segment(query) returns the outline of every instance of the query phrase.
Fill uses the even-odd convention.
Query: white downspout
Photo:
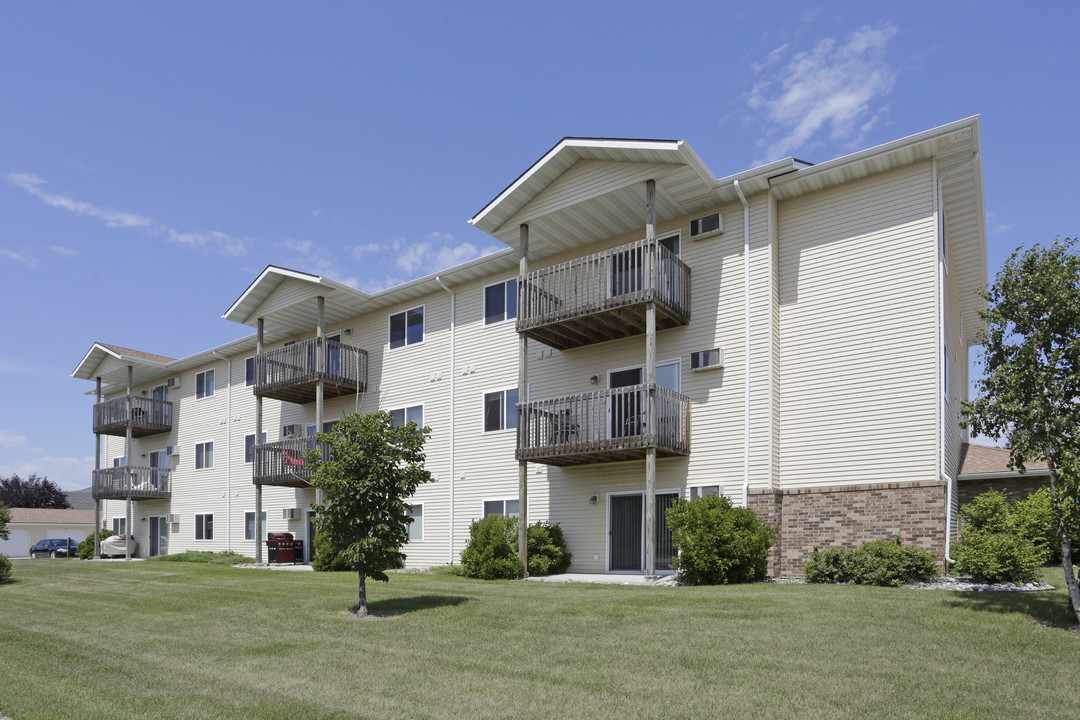
[[[743,506],[749,508],[750,462],[750,428],[751,412],[750,408],[751,396],[750,386],[751,368],[751,336],[750,321],[751,317],[750,306],[750,264],[749,205],[738,180],[734,180],[734,187],[743,206],[744,222],[744,261],[743,265],[744,277],[744,325],[745,329],[744,342],[745,366],[744,395],[744,451]]]
[[[939,333],[940,345],[939,360],[942,370],[939,374],[939,383],[938,394],[941,403],[940,422],[941,420],[939,466],[940,474],[946,485],[946,531],[944,547],[944,557],[947,563],[955,563],[954,559],[950,557],[953,517],[952,506],[955,480],[946,470],[947,419],[946,414],[944,365],[942,358],[947,346],[947,340],[945,336],[945,318],[944,257],[947,247],[941,249],[939,240],[939,258],[937,275],[939,303]],[[938,233],[944,232],[943,183],[948,177],[973,165],[979,158],[979,152],[975,152],[967,161],[937,176],[936,198],[938,219]],[[936,174],[937,160],[935,155],[934,162],[934,170]]]
[[[232,434],[231,425],[232,421],[231,404],[231,388],[232,382],[231,359],[220,355],[215,351],[211,351],[214,356],[225,360],[227,364],[227,422],[226,453],[227,457],[226,464],[226,551],[231,553],[231,465],[232,459],[231,446]]]
[[[444,290],[450,294],[450,391],[450,415],[449,428],[450,442],[449,465],[449,547],[448,564],[454,564],[454,491],[455,469],[455,437],[454,433],[455,403],[455,389],[456,369],[455,362],[456,298],[455,293],[444,284],[440,276],[436,276],[435,280]]]

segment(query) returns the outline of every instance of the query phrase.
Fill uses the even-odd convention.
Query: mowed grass
[[[356,598],[356,575],[262,571],[183,563],[110,563],[14,560],[15,583],[0,586],[0,715],[19,720],[38,718],[454,718],[898,718],[1080,718],[1080,634],[1042,625],[1071,623],[1065,592],[967,594],[844,586],[761,585],[686,588],[477,581],[446,575],[394,575],[389,583],[368,583],[374,619],[356,620],[348,614]],[[1046,570],[1046,580],[1062,586],[1060,571]]]

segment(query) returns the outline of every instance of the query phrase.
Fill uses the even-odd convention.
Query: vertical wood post
[[[262,486],[259,482],[255,484],[255,563],[260,566],[263,561],[263,538],[264,530],[261,518],[262,512]],[[262,442],[263,422],[263,399],[261,395],[255,394],[255,445],[258,446]],[[260,378],[258,372],[260,364],[259,357],[264,351],[264,318],[259,317],[257,321],[257,342],[255,368],[256,372],[255,383],[257,387]],[[257,464],[253,459],[253,473]]]
[[[100,556],[101,500],[94,497],[94,546],[93,557],[97,560]],[[101,437],[100,433],[95,433],[95,471],[100,471],[101,467]],[[102,403],[102,381],[100,376],[96,378],[96,384],[95,403]]]
[[[518,468],[519,484],[519,545],[518,550],[523,566],[523,577],[528,577],[527,538],[528,528],[527,476],[528,462],[520,459]],[[527,224],[522,224],[520,228],[519,267],[518,289],[519,293],[518,312],[522,312],[525,291],[523,282],[528,270],[528,253],[529,229]],[[519,353],[518,398],[519,404],[528,401],[527,380],[528,343],[525,334],[519,334]],[[520,434],[521,417],[518,421]]]
[[[655,444],[656,426],[656,306],[655,300],[650,300],[646,307],[645,381],[647,390],[646,419],[646,431],[647,441],[645,470],[646,478],[645,507],[645,576],[649,579],[656,578],[656,504],[655,500],[656,482],[656,448]],[[657,284],[654,276],[656,223],[655,208],[655,179],[646,181],[646,238],[643,268],[646,287],[655,288]]]
[[[317,297],[317,333],[318,339],[316,343],[316,370],[319,376],[316,387],[316,433],[323,432],[324,412],[324,381],[322,377],[325,370],[325,326],[324,322],[325,312],[325,299],[322,295]],[[315,488],[315,503],[320,505],[323,501],[323,494],[321,488]],[[308,542],[313,549],[314,538],[308,538]]]
[[[127,369],[127,385],[125,453],[125,488],[127,493],[126,500],[125,561],[131,559],[131,539],[133,534],[132,515],[132,500],[131,496],[132,480],[132,449],[133,433],[132,422],[133,378],[133,366],[129,365]]]

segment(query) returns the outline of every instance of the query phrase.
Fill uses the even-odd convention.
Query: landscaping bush
[[[1030,582],[1035,580],[1037,570],[1045,561],[1048,556],[1045,550],[1037,547],[1017,533],[1013,532],[990,533],[986,532],[966,532],[957,549],[955,566],[957,573],[985,582]]]
[[[464,574],[470,577],[484,579],[510,579],[522,575],[522,563],[516,551],[517,537],[517,524],[516,519],[499,515],[489,515],[481,520],[473,522],[470,527],[470,540],[461,557]]]
[[[688,501],[678,498],[667,512],[667,519],[678,554],[674,561],[675,567],[685,581],[695,585],[723,584],[749,582],[764,579],[767,571],[768,552],[776,539],[776,532],[748,508],[734,507],[729,498],[721,496],[709,496]]]
[[[326,531],[317,528],[315,535],[315,555],[312,561],[313,571],[326,572],[350,571],[354,569],[339,557],[339,551]]]
[[[846,583],[897,587],[912,580],[925,580],[938,575],[938,570],[932,555],[924,549],[912,546],[904,546],[897,536],[870,541],[852,549],[828,548],[821,550],[815,549],[804,565],[804,576],[808,583]]]
[[[957,573],[986,582],[1028,582],[1034,579],[1036,569],[1055,555],[1060,559],[1060,546],[1047,490],[1041,490],[1023,501],[1010,504],[1003,493],[996,491],[984,493],[960,508],[961,537],[955,552]]]
[[[77,544],[78,559],[93,559],[94,551],[94,534],[92,533]],[[114,531],[107,529],[102,529],[99,536],[101,541],[116,534]]]
[[[12,565],[11,561],[7,556],[0,554],[0,584],[10,581],[12,574]]]
[[[1043,488],[1020,501],[1013,503],[1011,507],[1012,522],[1020,534],[1038,548],[1045,549],[1047,556],[1046,562],[1056,564],[1061,563],[1061,543],[1051,504],[1050,492],[1048,488]],[[1062,503],[1073,552],[1074,563],[1080,558],[1080,515],[1077,511],[1077,503],[1067,501]]]
[[[556,523],[538,522],[528,527],[527,544],[527,558],[529,574],[539,576],[563,573],[569,568],[572,558],[571,554],[566,551],[566,546],[561,527]],[[515,534],[517,531],[517,525],[516,520],[514,524]]]
[[[147,558],[146,561],[167,562],[186,562],[219,565],[233,565],[254,563],[254,559],[231,551],[214,552],[210,551],[187,551],[182,553],[157,555]]]

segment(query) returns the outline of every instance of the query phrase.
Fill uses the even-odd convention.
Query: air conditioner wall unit
[[[166,455],[170,455],[179,454],[177,446],[166,446]]]
[[[725,362],[723,349],[714,348],[712,349],[692,352],[690,356],[691,360],[691,369],[695,371],[710,369],[718,369],[723,368]]]
[[[176,377],[169,378],[166,383],[166,386],[170,388],[179,387],[181,386],[181,380],[180,376],[174,376]]]
[[[299,519],[300,515],[300,508],[286,508],[282,510],[282,518],[285,520],[295,520]]]
[[[722,214],[718,212],[694,219],[690,223],[690,238],[697,239],[716,234],[722,234],[724,230]]]
[[[167,522],[171,524],[180,522],[180,514],[170,514],[166,517]]]

